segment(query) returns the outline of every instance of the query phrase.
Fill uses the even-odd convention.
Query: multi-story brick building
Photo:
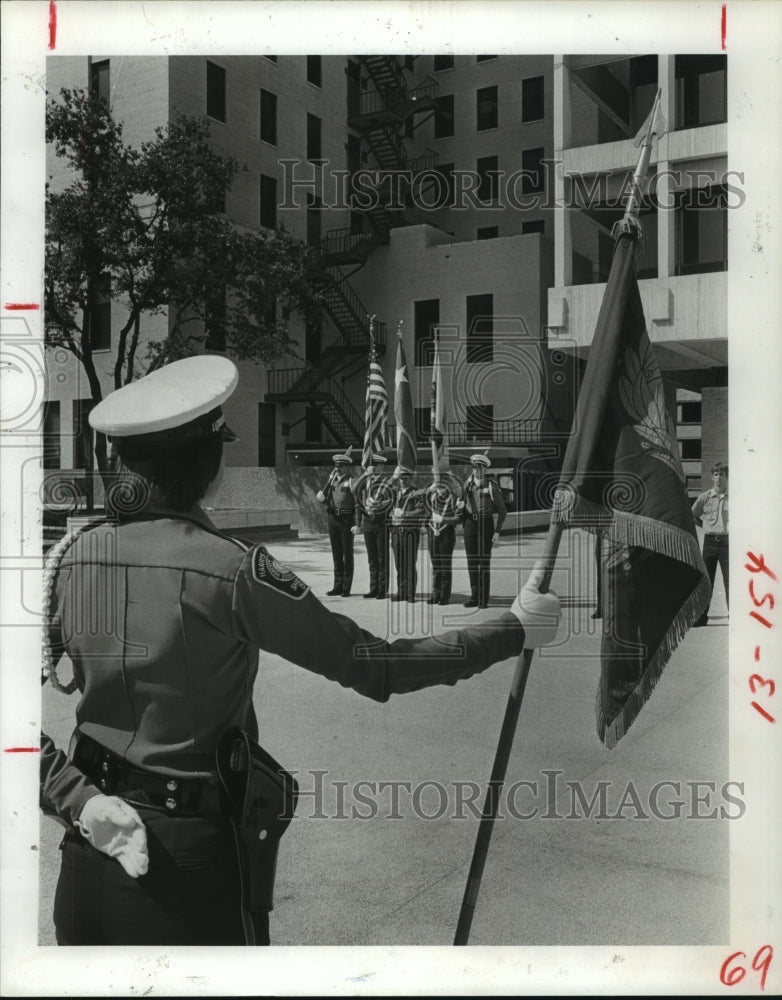
[[[55,95],[61,85],[102,87],[128,141],[139,144],[176,112],[209,116],[213,145],[247,165],[226,197],[226,214],[239,225],[260,228],[281,224],[319,249],[318,281],[325,296],[322,323],[307,327],[291,319],[299,356],[267,373],[261,365],[243,363],[240,389],[229,404],[228,418],[242,439],[229,453],[232,464],[251,467],[323,463],[335,446],[361,445],[370,314],[389,390],[392,394],[396,332],[400,328],[411,369],[420,436],[419,462],[426,464],[432,334],[437,325],[448,370],[445,389],[452,462],[462,461],[477,448],[491,447],[496,466],[509,469],[536,453],[553,457],[569,422],[610,259],[610,227],[622,208],[611,204],[636,156],[632,141],[659,84],[671,130],[654,150],[657,191],[672,201],[672,210],[644,206],[646,238],[639,264],[642,296],[673,409],[677,391],[687,393],[688,417],[699,397],[715,418],[702,431],[703,458],[721,457],[726,421],[725,59],[647,56],[615,61],[577,56],[356,56],[51,58],[47,89]],[[50,435],[49,463],[74,468],[88,459],[88,396],[70,358],[52,360],[47,416]],[[714,204],[703,211],[689,201],[694,167],[711,169],[722,179],[706,185]],[[101,374],[109,386],[111,336],[122,306],[102,304],[106,346]],[[570,208],[576,177],[582,193],[598,182],[589,204]],[[160,337],[168,318],[145,318],[145,337]],[[697,462],[695,436],[688,434],[687,460]],[[51,157],[53,183],[62,183],[61,166]]]

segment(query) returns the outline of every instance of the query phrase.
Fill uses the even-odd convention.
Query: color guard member
[[[349,448],[346,453],[333,455],[334,468],[327,483],[316,495],[318,500],[326,504],[328,519],[328,531],[332,551],[334,580],[332,589],[326,592],[328,596],[350,597],[354,570],[354,535],[358,532],[357,509],[355,495],[355,479],[352,473],[352,461]]]
[[[490,564],[492,547],[498,541],[501,528],[506,516],[506,508],[499,484],[486,476],[486,470],[491,466],[487,453],[471,455],[472,473],[465,482],[461,507],[464,526],[464,541],[471,591],[471,596],[464,606],[487,608],[490,595]]]
[[[395,694],[458,681],[555,638],[560,612],[557,596],[538,592],[543,566],[536,567],[510,610],[481,625],[426,638],[385,641],[325,607],[305,584],[261,546],[242,543],[218,531],[198,504],[219,486],[227,431],[221,407],[236,386],[237,369],[226,357],[205,356],[177,361],[109,395],[89,416],[92,428],[109,436],[120,477],[113,517],[92,524],[59,542],[46,565],[44,674],[58,690],[77,690],[76,725],[67,755],[42,734],[41,807],[66,826],[54,911],[58,944],[89,945],[227,945],[267,943],[280,812],[265,805],[270,773],[280,774],[259,746],[253,695],[260,648],[382,703]],[[64,688],[56,674],[61,656],[70,658],[74,680]]]
[[[369,570],[369,592],[363,595],[366,599],[374,598],[381,599],[387,598],[389,563],[389,514],[392,501],[390,478],[381,472],[387,460],[383,455],[372,455],[372,464],[366,468],[366,476],[361,479],[357,497],[360,509],[359,522],[364,534]]]

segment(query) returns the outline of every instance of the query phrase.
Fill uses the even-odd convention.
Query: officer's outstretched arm
[[[419,639],[403,638],[390,642],[361,628],[348,617],[329,611],[311,592],[306,584],[289,574],[284,586],[277,583],[267,563],[262,574],[253,571],[253,552],[246,556],[234,587],[234,626],[240,638],[378,701],[386,701],[393,693],[404,693],[439,684],[453,684],[520,653],[522,649],[553,640],[559,620],[559,602],[554,594],[540,595],[535,584],[532,589],[537,597],[548,599],[544,607],[528,608],[530,591],[526,587],[519,599],[519,606],[486,623]],[[525,634],[525,615],[531,635]],[[536,626],[548,625],[548,633]]]

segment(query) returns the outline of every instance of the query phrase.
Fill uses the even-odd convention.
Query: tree
[[[239,229],[222,213],[226,194],[241,165],[211,148],[208,121],[180,115],[154,131],[154,138],[135,149],[123,142],[122,126],[97,97],[83,90],[62,89],[59,100],[47,102],[45,136],[70,169],[69,186],[57,191],[46,185],[45,306],[47,346],[67,348],[83,366],[95,404],[103,397],[94,356],[99,301],[120,302],[127,311],[112,350],[114,389],[166,362],[208,349],[228,350],[239,358],[272,363],[293,350],[287,322],[294,311],[311,321],[319,315],[319,297],[307,277],[313,266],[313,250],[280,228],[273,233]],[[144,319],[168,312],[167,335],[157,340],[146,339],[145,356],[139,357]],[[107,470],[106,438],[97,434],[95,450],[99,471]]]

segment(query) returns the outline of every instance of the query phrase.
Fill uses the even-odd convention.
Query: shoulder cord
[[[42,669],[42,677],[44,681],[48,678],[53,688],[64,694],[72,694],[77,686],[75,678],[63,686],[57,675],[57,659],[54,654],[50,640],[50,630],[52,623],[54,597],[58,572],[65,553],[82,529],[81,527],[72,529],[50,549],[44,560],[43,581],[44,592],[43,597]]]

